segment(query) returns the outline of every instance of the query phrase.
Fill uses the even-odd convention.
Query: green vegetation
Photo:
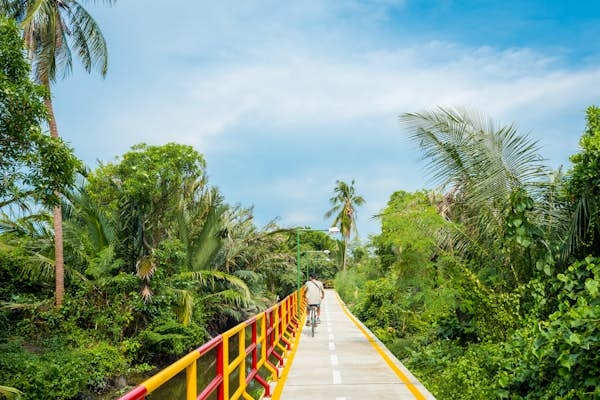
[[[75,0],[59,1],[39,1],[1,0],[0,5],[0,14],[8,16],[19,22],[28,56],[33,67],[32,73],[36,81],[44,87],[44,104],[47,112],[50,135],[54,140],[56,150],[61,150],[57,124],[54,113],[51,92],[51,83],[71,72],[72,66],[72,49],[76,53],[87,73],[97,68],[102,76],[106,75],[108,64],[108,51],[103,35],[95,21],[82,5]],[[54,238],[55,248],[54,257],[55,271],[56,305],[61,306],[64,294],[64,271],[62,219],[61,203],[55,201],[53,212]],[[57,152],[50,148],[50,153],[40,158],[44,162],[43,168],[50,170],[59,166],[68,166],[68,154]],[[58,188],[52,193],[54,200],[64,193]],[[64,174],[63,179],[72,178],[73,174]],[[110,5],[114,0],[104,0]],[[40,148],[39,154],[43,155],[43,148]]]
[[[490,121],[459,111],[441,109],[431,113],[407,114],[402,117],[422,150],[432,176],[440,185],[440,192],[394,192],[381,216],[381,234],[372,237],[364,254],[373,255],[352,260],[350,269],[336,278],[336,288],[361,320],[372,329],[438,399],[592,399],[600,397],[600,247],[598,243],[600,176],[598,161],[600,137],[600,111],[591,106],[587,113],[587,128],[581,140],[581,152],[572,157],[573,166],[569,173],[551,172],[542,164],[536,144],[518,133],[514,126],[495,128]]]
[[[3,177],[0,188],[0,337],[0,396],[28,399],[57,399],[86,398],[125,386],[128,376],[138,383],[142,375],[167,364],[219,333],[265,308],[291,292],[296,275],[293,253],[293,234],[270,224],[260,229],[254,225],[251,210],[227,204],[217,188],[209,186],[204,158],[189,146],[174,144],[159,146],[137,145],[117,160],[87,172],[59,138],[52,110],[49,83],[72,66],[69,46],[73,46],[88,71],[95,66],[106,74],[106,44],[92,17],[76,2],[38,2],[2,1],[0,11],[19,20],[21,32],[13,19],[0,18],[0,145],[3,156],[0,165]],[[22,33],[34,66],[32,74],[43,86],[32,83]],[[42,125],[47,121],[52,135],[42,135]],[[63,261],[66,292],[63,297]]]
[[[212,335],[221,332],[276,302],[277,298],[293,291],[296,274],[293,231],[281,230],[272,223],[260,230],[253,224],[251,210],[227,204],[217,189],[208,185],[204,157],[188,146],[173,144],[150,146],[140,144],[114,162],[101,165],[79,180],[78,187],[66,192],[62,204],[65,242],[66,294],[62,308],[52,306],[53,242],[50,214],[42,207],[37,213],[13,211],[0,217],[0,277],[5,284],[0,290],[0,382],[22,391],[25,399],[74,398],[110,390],[130,374],[140,374],[174,360],[204,342]],[[314,243],[324,240],[315,234]]]
[[[46,119],[46,112],[43,99],[46,90],[34,84],[29,78],[30,67],[23,54],[23,42],[14,21],[0,17],[0,155],[0,175],[4,178],[0,179],[0,206],[17,205],[25,206],[26,199],[33,196],[37,200],[45,204],[53,204],[58,200],[55,195],[55,191],[61,191],[72,184],[74,171],[79,165],[71,150],[58,138],[51,138],[42,134],[40,126]]]

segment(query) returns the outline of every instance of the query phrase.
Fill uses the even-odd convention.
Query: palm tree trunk
[[[56,306],[61,307],[64,295],[64,265],[63,242],[62,215],[62,209],[59,203],[53,209],[54,240],[55,250],[55,292]],[[48,92],[44,100],[49,117],[49,121],[50,135],[53,137],[58,137],[58,132],[50,91],[50,83],[48,79],[43,79],[42,84],[47,88]],[[55,193],[59,196],[60,196],[60,193]]]
[[[347,243],[348,239],[345,237],[344,236],[343,253],[343,269],[344,273],[346,271],[347,259],[347,254],[346,256],[347,250]]]
[[[60,205],[56,205],[53,210],[53,220],[55,235],[55,273],[56,277],[55,281],[56,287],[56,307],[61,307],[64,294],[64,265],[63,242],[62,215],[62,209]]]

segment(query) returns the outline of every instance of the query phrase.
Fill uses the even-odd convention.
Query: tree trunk
[[[56,306],[61,307],[64,295],[64,263],[63,244],[62,209],[60,203],[53,208],[54,241],[55,249],[55,292]],[[47,89],[48,91],[46,98],[44,99],[46,108],[49,116],[49,121],[50,135],[53,137],[58,137],[58,131],[51,98],[50,83],[48,79],[44,79],[42,83]],[[60,196],[60,193],[55,193],[59,196]]]
[[[56,205],[53,210],[53,219],[55,236],[54,240],[55,250],[55,264],[56,304],[57,308],[61,306],[64,295],[64,266],[63,243],[62,214],[62,209],[60,205]]]
[[[344,237],[343,252],[343,269],[344,273],[346,271],[347,257],[346,252],[347,254],[347,243],[348,239]]]

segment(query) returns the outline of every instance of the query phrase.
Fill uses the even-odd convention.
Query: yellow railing
[[[118,399],[121,400],[143,400],[149,394],[184,370],[186,371],[186,400],[203,400],[215,393],[218,400],[236,400],[240,398],[254,400],[248,389],[251,382],[256,381],[263,387],[265,396],[270,396],[269,381],[276,381],[279,377],[278,367],[283,366],[287,352],[291,350],[293,339],[301,327],[300,317],[297,313],[298,307],[298,292],[294,292],[278,304],[224,332],[151,377]],[[214,376],[198,393],[197,374],[198,360],[214,350],[213,359],[216,368]],[[233,386],[229,380],[237,374],[237,380]],[[260,373],[266,374],[267,380]]]

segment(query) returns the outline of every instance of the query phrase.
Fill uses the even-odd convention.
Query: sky
[[[110,7],[98,2],[83,2],[101,27],[109,48],[108,76],[89,75],[76,66],[71,76],[56,83],[53,90],[56,115],[61,136],[75,149],[76,155],[92,168],[113,160],[139,142],[156,145],[174,142],[191,145],[205,156],[210,183],[220,189],[229,203],[252,207],[259,227],[275,219],[282,226],[310,226],[317,229],[327,228],[333,221],[324,219],[336,180],[355,181],[355,189],[367,202],[358,209],[357,227],[362,240],[379,231],[379,221],[372,217],[381,211],[394,191],[433,188],[418,150],[399,121],[400,114],[444,107],[463,107],[486,114],[499,124],[516,123],[520,132],[537,140],[549,166],[568,168],[570,155],[578,151],[578,140],[585,126],[585,108],[600,103],[600,2],[592,1],[533,0],[529,1],[378,0],[362,1],[242,1],[122,0]]]

